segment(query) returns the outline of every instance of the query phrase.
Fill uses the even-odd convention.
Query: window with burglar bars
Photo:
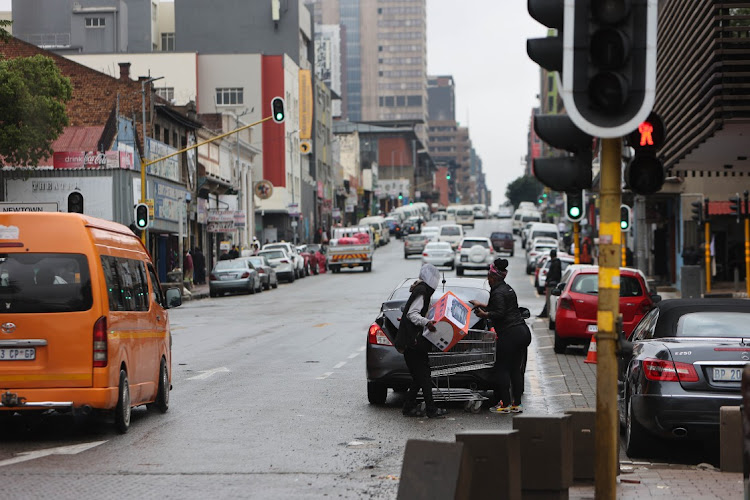
[[[161,34],[161,51],[175,51],[175,33],[171,32],[166,32]]]
[[[86,19],[85,17],[85,27],[90,28],[92,28],[105,27],[105,18],[101,17],[90,17],[92,18],[87,17]]]
[[[236,105],[244,103],[244,95],[243,97],[244,89],[242,88],[216,88],[216,105]]]

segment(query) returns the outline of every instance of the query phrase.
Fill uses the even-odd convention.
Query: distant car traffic
[[[586,266],[573,272],[561,288],[553,291],[554,296],[559,295],[555,318],[554,341],[554,352],[563,353],[569,344],[578,343],[588,344],[593,334],[597,332],[598,290],[598,266]],[[619,310],[623,318],[622,329],[628,336],[644,315],[649,312],[660,299],[658,295],[651,295],[641,272],[629,268],[620,268],[620,301]]]
[[[409,234],[403,237],[404,243],[404,258],[407,258],[411,255],[420,255],[429,241],[429,238],[425,235],[417,233],[418,234]]]
[[[447,224],[440,226],[440,232],[438,237],[438,241],[443,241],[447,242],[451,244],[452,248],[456,249],[459,243],[464,235],[463,226],[456,224]]]
[[[295,278],[302,278],[305,276],[304,259],[298,252],[295,246],[287,242],[278,242],[264,245],[262,249],[267,250],[279,248],[284,249],[293,264],[295,272]]]
[[[438,240],[440,229],[438,226],[423,226],[420,233],[428,237],[430,242],[437,242]]]
[[[276,271],[266,257],[262,255],[248,257],[248,258],[260,275],[262,285],[265,290],[278,287],[278,277]]]
[[[545,238],[534,241],[527,251],[526,258],[526,274],[531,274],[534,272],[537,261],[544,253],[548,254],[551,249],[558,249],[558,241],[546,238]]]
[[[297,275],[292,258],[287,253],[283,248],[273,248],[275,249],[263,250],[258,253],[259,256],[264,256],[274,268],[279,279],[283,279],[290,283],[294,282]]]
[[[445,242],[429,242],[425,247],[422,254],[422,260],[423,264],[432,264],[436,266],[448,266],[451,270],[454,269],[454,260],[455,254],[449,243]]]
[[[512,233],[508,232],[494,232],[490,234],[490,239],[493,247],[496,252],[501,252],[508,253],[511,257],[514,255],[515,241]]]
[[[549,270],[551,260],[549,252],[538,261],[537,269],[538,269],[535,275],[535,283],[538,293],[545,294],[546,290],[547,274]],[[564,272],[568,266],[574,263],[574,257],[563,253],[559,252],[557,256],[561,264],[561,272]]]
[[[401,309],[406,303],[410,295],[410,288],[416,279],[403,280],[381,305],[379,314],[368,330],[366,349],[367,394],[370,404],[385,404],[389,388],[402,391],[409,387],[411,378],[403,356],[393,347],[400,320],[404,313]],[[463,278],[448,278],[432,296],[433,303],[449,290],[465,303],[473,299],[486,304],[489,299],[489,286],[485,279]],[[481,389],[492,389],[495,383],[490,370],[477,370],[451,376],[450,387],[475,387]],[[469,328],[477,329],[486,327],[484,321],[476,315],[471,314]]]
[[[631,343],[624,346],[621,366],[618,403],[621,422],[625,429],[624,442],[627,454],[632,457],[657,454],[660,450],[654,437],[672,440],[699,440],[718,443],[721,406],[741,406],[741,378],[750,351],[745,341],[749,337],[750,301],[739,299],[678,299],[662,301],[640,321],[630,336]]]
[[[253,294],[262,291],[261,279],[259,274],[251,262],[249,257],[240,257],[240,258],[218,261],[209,276],[209,293],[210,297],[216,297],[222,294],[232,292],[241,292]]]
[[[457,276],[462,276],[465,271],[488,271],[490,264],[495,260],[496,255],[489,238],[475,237],[466,237],[461,240],[455,258],[455,267]]]

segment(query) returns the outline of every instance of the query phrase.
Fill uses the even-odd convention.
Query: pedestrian
[[[590,236],[585,236],[581,245],[580,260],[579,258],[581,264],[593,264],[594,261],[593,256],[593,244]]]
[[[550,263],[546,277],[545,290],[545,304],[542,312],[536,317],[543,318],[547,318],[548,314],[551,291],[554,287],[556,287],[560,280],[562,272],[560,259],[558,258],[556,249],[552,249],[550,252]]]
[[[232,258],[229,253],[228,250],[224,249],[222,249],[219,258],[220,261],[226,260],[230,260]]]
[[[204,255],[197,246],[192,251],[193,258],[194,274],[194,279],[196,284],[205,284],[206,271],[205,266],[206,264]]]
[[[183,280],[187,282],[192,285],[194,277],[194,265],[192,257],[189,251],[185,250],[183,257]]]
[[[508,259],[497,258],[490,266],[488,280],[491,288],[489,301],[486,305],[474,300],[470,301],[479,317],[490,320],[497,334],[496,347],[496,359],[494,368],[496,376],[496,394],[499,398],[498,404],[489,410],[494,413],[519,413],[523,411],[522,402],[523,386],[524,382],[523,371],[527,348],[531,341],[531,333],[520,312],[515,291],[506,282]]]
[[[239,249],[238,249],[237,245],[232,245],[231,249],[229,252],[229,258],[231,259],[235,259],[239,257],[240,255]]]
[[[425,317],[430,305],[430,300],[439,283],[439,270],[431,264],[426,264],[421,268],[419,278],[410,288],[410,296],[404,308],[404,314],[401,319],[395,343],[397,350],[403,354],[412,379],[402,411],[404,416],[417,417],[440,418],[448,412],[444,409],[436,407],[433,398],[428,354],[431,344],[422,334],[425,328],[432,332],[437,331],[434,322]],[[425,411],[417,404],[416,399],[421,388],[425,405]]]

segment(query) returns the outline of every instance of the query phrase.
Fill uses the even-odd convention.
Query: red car
[[[308,247],[308,245],[296,246],[300,256],[304,258],[303,265],[305,276],[309,276],[312,274],[317,275],[318,273],[317,257],[314,254]]]
[[[556,290],[552,293],[559,296],[555,318],[554,349],[555,353],[563,353],[568,344],[586,344],[597,331],[598,283],[598,266],[588,266],[572,273],[560,292]],[[643,274],[636,269],[620,268],[620,312],[623,316],[623,329],[627,337],[641,319],[661,298],[657,295],[650,295]]]
[[[327,267],[325,253],[325,247],[319,244],[306,244],[307,249],[313,256],[312,262],[313,270],[314,274],[323,273],[327,272]]]

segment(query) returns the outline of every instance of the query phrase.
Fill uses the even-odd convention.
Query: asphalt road
[[[450,413],[445,420],[409,419],[400,415],[401,395],[390,393],[386,406],[374,406],[367,403],[364,353],[367,330],[384,299],[402,279],[417,276],[422,261],[416,256],[404,260],[402,242],[395,240],[376,251],[372,273],[365,273],[358,269],[312,276],[261,294],[233,296],[193,301],[169,312],[173,333],[173,385],[169,412],[164,415],[141,408],[134,410],[131,430],[125,435],[116,434],[111,421],[101,418],[76,421],[70,416],[51,415],[37,419],[17,419],[0,431],[0,498],[33,498],[53,495],[59,498],[123,497],[130,496],[173,498],[237,497],[250,498],[395,498],[405,442],[412,438],[453,441],[457,431],[511,428],[511,419],[505,415],[464,413],[460,405],[449,407]],[[548,413],[566,409],[544,394],[550,391],[539,362],[539,339],[535,338],[529,351],[524,405],[527,413]],[[519,303],[537,314],[543,305],[524,271],[524,254],[518,241],[508,280],[518,293]],[[487,236],[494,230],[509,226],[510,221],[482,220],[468,234]]]

